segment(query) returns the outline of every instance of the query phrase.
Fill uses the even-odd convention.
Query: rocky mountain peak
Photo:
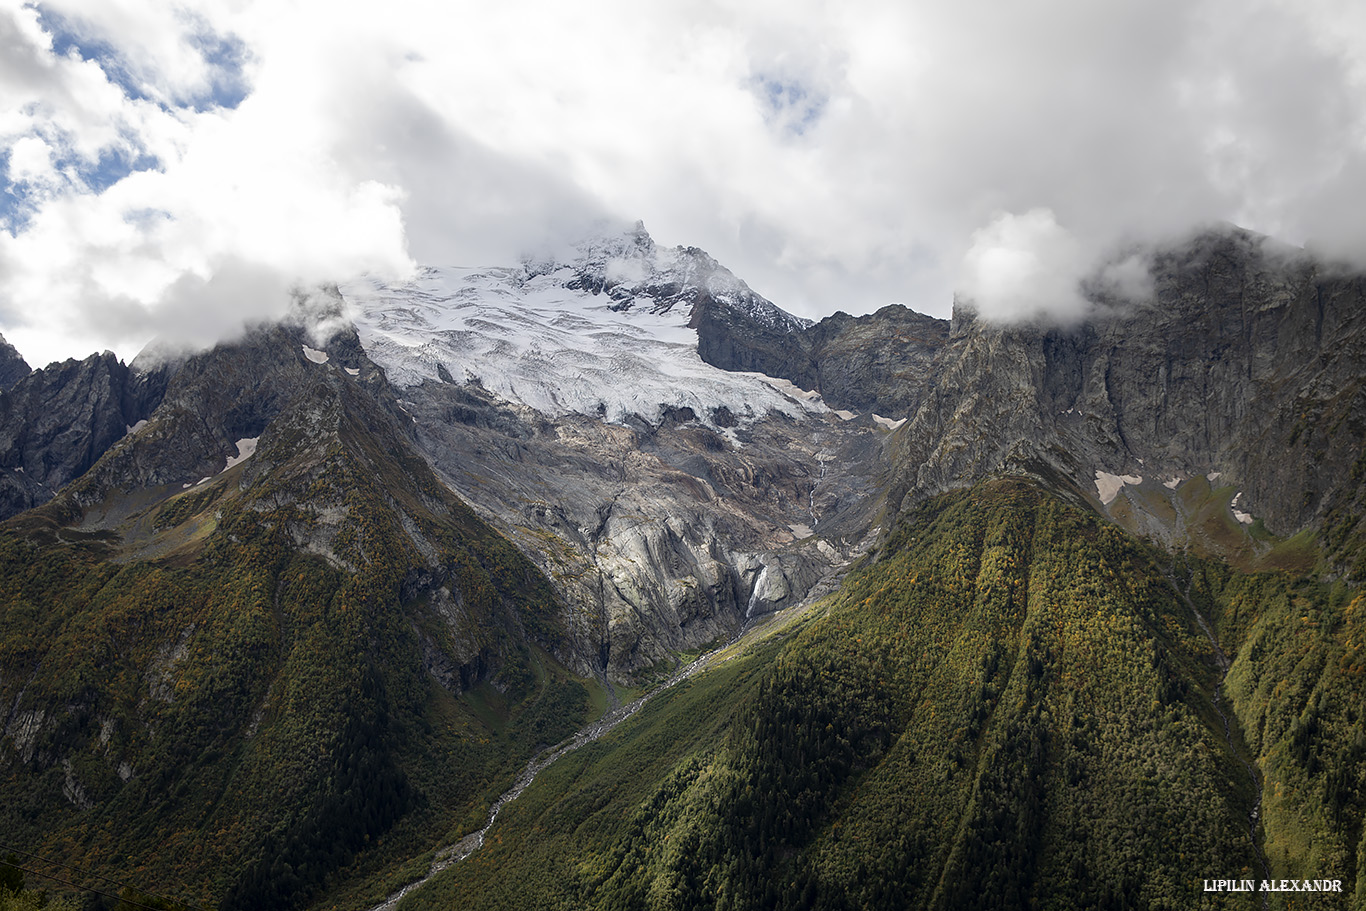
[[[766,327],[799,330],[811,322],[786,312],[761,296],[704,250],[690,246],[662,247],[657,244],[640,220],[624,231],[608,228],[575,242],[572,255],[563,257],[543,256],[526,259],[523,266],[527,279],[563,274],[565,288],[609,296],[613,310],[622,311],[640,308],[656,314],[681,310],[696,323],[699,308],[719,307],[737,312]]]
[[[8,390],[13,387],[16,382],[31,373],[32,369],[19,352],[4,337],[0,335],[0,389]]]

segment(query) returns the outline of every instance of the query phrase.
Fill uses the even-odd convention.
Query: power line
[[[119,886],[148,896],[184,906],[199,911],[208,911],[202,907],[185,902],[172,900],[147,890],[141,889],[108,876],[48,858],[11,846],[0,843],[0,851],[7,851],[28,857],[43,863],[57,866]],[[17,864],[10,864],[31,873],[64,882],[65,880],[32,870]],[[103,895],[111,895],[89,887],[75,886]],[[10,863],[1,858],[0,863]]]
[[[128,884],[104,875],[70,865],[65,863],[40,856],[31,852],[0,843],[0,850],[10,852],[28,857],[43,863],[57,866],[120,886],[124,888],[134,888]]]
[[[129,898],[75,883],[50,874],[28,868],[20,864],[4,861],[8,865],[37,876],[52,880],[77,889],[112,898],[118,901],[149,911],[164,911],[164,909],[158,909]]]

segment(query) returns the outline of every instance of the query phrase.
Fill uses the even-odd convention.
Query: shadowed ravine
[[[1263,879],[1270,880],[1271,876],[1269,865],[1258,838],[1258,832],[1263,795],[1262,780],[1254,764],[1239,751],[1232,735],[1232,723],[1222,704],[1223,686],[1231,665],[1229,658],[1223,651],[1205,617],[1195,606],[1189,592],[1190,581],[1184,590],[1179,588],[1172,577],[1168,576],[1169,582],[1182,598],[1212,646],[1219,672],[1219,678],[1212,692],[1212,706],[1222,721],[1225,738],[1231,753],[1244,767],[1254,786],[1255,798],[1249,817],[1249,836],[1261,870]],[[1261,904],[1264,909],[1269,907],[1267,892],[1260,892]]]
[[[531,759],[509,789],[499,796],[490,808],[486,824],[479,830],[469,833],[456,842],[438,850],[426,875],[404,886],[369,911],[393,911],[404,897],[449,867],[464,860],[482,847],[486,835],[505,806],[519,797],[541,772],[563,756],[597,740],[634,715],[652,698],[696,674],[718,655],[737,642],[751,629],[775,615],[769,614],[746,620],[743,626],[725,645],[707,652],[677,670],[659,685],[628,703],[611,710],[557,745],[544,750]],[[803,609],[813,602],[813,598],[779,613]]]

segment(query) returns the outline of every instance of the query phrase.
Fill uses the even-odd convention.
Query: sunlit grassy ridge
[[[1236,645],[1226,687],[1266,780],[1264,811],[1267,853],[1274,866],[1292,876],[1310,877],[1329,872],[1355,888],[1352,907],[1366,907],[1366,844],[1361,823],[1366,812],[1366,596],[1360,588],[1279,574],[1243,576],[1209,566],[1199,579],[1206,596],[1218,604],[1226,638]]]

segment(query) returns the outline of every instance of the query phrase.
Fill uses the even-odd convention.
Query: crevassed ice
[[[416,280],[392,286],[366,278],[343,286],[342,293],[358,312],[355,321],[363,347],[396,386],[411,386],[438,380],[441,367],[457,382],[477,381],[499,397],[522,403],[550,415],[581,413],[620,423],[633,414],[654,422],[661,416],[662,406],[688,407],[704,422],[717,407],[727,407],[739,420],[753,420],[775,410],[796,418],[808,411],[826,411],[820,400],[786,394],[760,375],[725,372],[707,364],[697,355],[697,331],[688,327],[689,307],[658,314],[642,305],[614,312],[611,297],[563,287],[574,274],[568,266],[529,278],[519,269],[425,268]]]

